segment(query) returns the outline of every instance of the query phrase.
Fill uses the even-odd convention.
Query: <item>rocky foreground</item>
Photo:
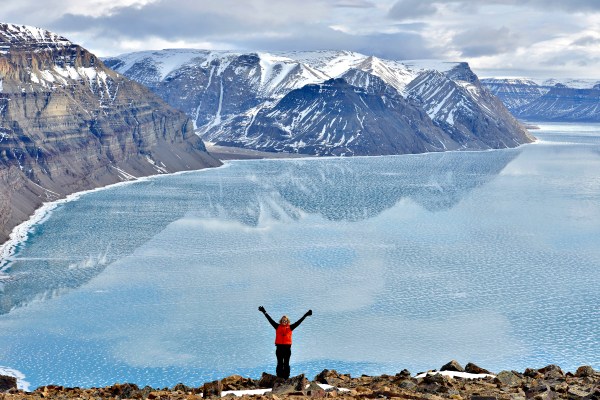
[[[345,399],[425,399],[429,400],[444,399],[462,400],[523,399],[547,400],[558,399],[600,399],[600,373],[589,366],[582,366],[573,373],[564,373],[557,365],[550,365],[540,369],[527,369],[522,373],[515,371],[503,371],[495,375],[471,363],[463,369],[455,360],[440,368],[445,372],[431,371],[414,377],[406,369],[395,375],[353,377],[330,370],[324,370],[311,381],[301,375],[285,380],[266,373],[258,380],[235,375],[197,387],[190,387],[180,384],[172,388],[157,389],[149,387],[140,388],[134,384],[116,384],[110,387],[85,389],[56,386],[42,386],[31,392],[17,391],[16,378],[0,376],[0,400],[35,399],[176,399],[189,400],[212,397],[236,397],[271,400],[333,397]],[[471,378],[459,372],[467,372]]]

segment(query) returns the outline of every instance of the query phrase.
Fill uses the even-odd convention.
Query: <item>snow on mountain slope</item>
[[[292,91],[274,105],[262,108],[250,120],[248,116],[235,118],[208,132],[206,136],[208,140],[217,141],[221,144],[248,147],[270,151],[298,152],[317,155],[371,155],[417,153],[457,148],[452,139],[413,104],[401,96],[391,87],[375,76],[371,75],[369,91],[352,85],[342,78],[328,80],[324,83],[307,85]],[[421,136],[415,141],[415,131]],[[368,74],[358,70],[359,74]]]
[[[552,79],[538,80],[534,81],[540,86],[552,87],[558,85],[563,85],[569,88],[576,89],[591,89],[600,84],[600,80],[594,79],[583,79],[561,78],[562,79],[550,78]]]
[[[451,133],[452,137],[464,148],[498,148],[513,147],[531,140],[530,136],[510,114],[503,104],[484,87],[480,83],[477,77],[470,69],[466,63],[458,63],[444,73],[437,71],[425,71],[408,85],[407,90],[410,98],[421,104],[431,119],[446,131]]]
[[[527,120],[536,121],[590,122],[600,122],[600,88],[590,89],[577,89],[560,86],[556,86],[542,96],[527,104],[520,107],[517,111],[519,117]]]
[[[39,28],[31,26],[10,24],[8,23],[0,23],[0,29],[3,33],[6,43],[31,43],[40,46],[46,44],[53,46],[51,47],[71,46],[73,43],[67,39],[52,32]],[[10,46],[4,45],[0,47],[4,52]]]
[[[483,84],[494,94],[500,98],[511,112],[518,118],[535,121],[596,122],[600,121],[600,81],[589,79],[540,79],[536,80],[523,78],[507,79],[497,79],[492,78],[482,80]]]
[[[108,59],[104,63],[131,78],[147,85],[170,104],[186,112],[193,120],[198,133],[206,140],[266,150],[305,152],[312,154],[366,154],[398,152],[439,151],[455,147],[439,136],[435,145],[427,144],[423,136],[419,145],[413,143],[412,150],[399,146],[382,146],[377,150],[348,146],[349,137],[357,140],[354,129],[364,133],[368,131],[343,117],[356,105],[346,95],[320,103],[316,100],[293,103],[288,96],[300,89],[307,88],[306,96],[331,93],[329,80],[342,77],[353,87],[381,97],[385,107],[390,107],[391,99],[402,98],[438,127],[425,130],[445,129],[457,137],[461,148],[503,147],[531,141],[500,103],[490,104],[492,96],[480,85],[476,76],[465,63],[414,60],[407,62],[388,60],[349,51],[329,51],[254,53],[179,50],[165,50],[161,52],[140,52]],[[479,134],[468,131],[464,124],[455,128],[456,115],[470,115],[475,119],[487,112],[487,118],[499,110],[501,114],[495,121],[508,127],[515,134],[515,140],[502,139],[468,142]],[[421,84],[432,78],[426,92],[445,90],[446,98],[439,99],[434,93],[416,95],[414,82],[420,79]],[[384,128],[406,130],[388,121],[369,125],[373,135]],[[360,106],[354,111],[358,115],[373,115],[376,101]],[[337,82],[336,93],[350,94],[351,90]],[[264,135],[259,139],[253,135],[258,126]],[[411,118],[421,121],[422,117],[415,114]],[[325,124],[325,118],[332,118],[329,124]],[[413,135],[420,130],[413,126]],[[276,140],[286,142],[280,145],[275,144]],[[338,146],[339,150],[331,150],[332,145]],[[337,106],[337,114],[331,110]],[[314,91],[319,86],[323,91]],[[394,118],[403,118],[396,113]],[[339,136],[340,129],[346,132]],[[479,102],[483,106],[473,106]]]
[[[483,79],[482,82],[494,95],[501,99],[508,109],[513,113],[521,107],[533,101],[548,92],[550,88],[541,86],[534,81],[529,79],[499,79],[491,78],[489,79]]]

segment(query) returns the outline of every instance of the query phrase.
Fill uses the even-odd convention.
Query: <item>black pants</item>
[[[276,345],[276,349],[277,365],[276,372],[277,376],[285,379],[289,378],[290,372],[290,365],[289,363],[291,355],[291,345]]]

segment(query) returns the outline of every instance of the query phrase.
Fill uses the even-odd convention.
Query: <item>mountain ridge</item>
[[[492,93],[502,100],[508,109],[518,118],[530,121],[581,122],[600,122],[600,80],[584,79],[555,79],[503,78],[488,78],[481,81]]]
[[[474,150],[513,147],[533,140],[523,127],[481,86],[477,77],[465,62],[444,62],[433,60],[395,61],[343,50],[291,52],[241,52],[172,49],[132,53],[105,59],[106,64],[146,85],[170,104],[184,111],[194,121],[197,132],[204,139],[219,145],[235,146],[274,152],[290,152],[313,155],[384,155],[467,149]],[[340,96],[329,104],[327,98],[331,91],[310,91],[311,84],[325,88],[335,79],[346,79],[357,91],[370,89],[371,81],[378,81],[386,112],[375,118],[375,103],[353,102],[349,96]],[[435,70],[438,85],[446,85],[447,92],[430,91],[429,96],[421,97],[414,82],[421,78],[431,77]],[[371,118],[367,127],[350,123],[352,111],[358,121]],[[394,108],[405,102],[403,110],[411,109],[409,121]],[[299,103],[297,90],[304,90],[305,102]],[[326,127],[324,115],[330,116]]]

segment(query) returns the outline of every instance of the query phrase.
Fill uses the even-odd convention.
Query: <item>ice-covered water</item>
[[[451,359],[475,362],[494,371],[558,364],[567,370],[586,363],[600,369],[600,268],[600,125],[547,125],[535,132],[541,142],[512,150],[364,158],[242,161],[217,169],[157,178],[83,195],[77,200],[59,205],[18,250],[0,282],[0,365],[22,372],[32,388],[45,384],[95,386],[127,381],[155,386],[171,386],[178,382],[194,385],[235,373],[258,377],[263,370],[274,372],[274,331],[256,308],[263,304],[275,319],[286,313],[294,320],[311,307],[315,313],[295,331],[291,374],[306,372],[310,377],[325,367],[355,374],[395,373],[406,367],[414,372],[438,367]]]

